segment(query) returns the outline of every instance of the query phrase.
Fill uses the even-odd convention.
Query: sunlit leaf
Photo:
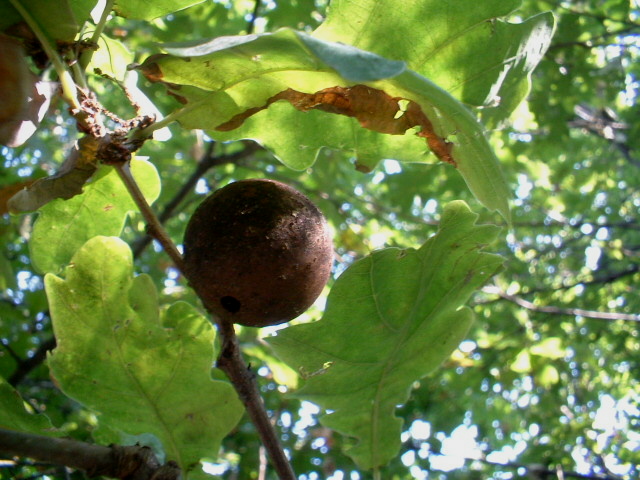
[[[546,388],[551,387],[559,382],[560,376],[558,370],[552,365],[546,365],[543,366],[541,370],[537,373],[536,377],[536,381],[542,386]]]
[[[556,337],[548,337],[539,343],[535,345],[533,345],[530,349],[531,354],[540,356],[551,359],[558,359],[563,358],[566,354],[566,349],[563,347],[561,338]]]
[[[58,272],[62,266],[67,264],[76,250],[92,237],[99,235],[116,236],[120,234],[129,213],[138,209],[113,167],[101,166],[92,181],[84,186],[83,193],[68,200],[53,200],[39,210],[39,215],[34,225],[30,243],[33,264],[42,272]],[[159,196],[160,182],[158,174],[154,166],[145,160],[135,159],[131,163],[131,171],[150,204]]]
[[[439,158],[456,165],[474,194],[484,205],[508,218],[508,189],[496,158],[484,137],[483,129],[463,105],[426,78],[399,67],[398,63],[352,48],[346,49],[343,45],[314,39],[302,33],[284,29],[274,34],[258,35],[232,40],[205,42],[207,54],[192,57],[164,55],[150,57],[140,68],[149,80],[162,82],[186,107],[178,117],[184,127],[209,129],[212,137],[223,140],[253,138],[268,146],[288,167],[304,169],[314,162],[320,148],[326,146],[355,153],[360,168],[370,170],[384,157],[410,162],[426,162],[430,149]],[[385,111],[407,119],[413,111],[425,121],[407,122],[404,129],[382,130],[376,116]],[[353,102],[367,96],[353,94],[356,88],[378,93],[370,98],[368,110],[362,110],[359,116],[348,114]],[[336,99],[347,107],[323,108],[337,103],[323,100],[317,105],[302,106],[300,98],[313,98],[337,92],[348,92]],[[319,107],[326,113],[318,115],[302,114],[297,110],[308,111]],[[354,65],[369,82],[363,83],[348,80],[358,77]],[[292,103],[292,108],[278,106],[278,99]],[[344,114],[356,117],[358,121],[342,118]],[[285,129],[289,135],[274,134]],[[364,126],[374,131],[361,130]]]
[[[518,373],[527,373],[531,371],[532,367],[531,362],[531,358],[530,353],[528,349],[522,349],[518,354],[511,365],[511,370]]]
[[[45,280],[57,346],[49,359],[50,368],[57,383],[66,394],[101,414],[101,422],[130,435],[151,433],[161,441],[168,458],[188,469],[205,456],[216,457],[222,439],[237,423],[243,410],[234,390],[229,383],[211,380],[211,367],[215,354],[213,345],[215,333],[212,325],[187,303],[176,303],[161,313],[158,307],[156,291],[151,278],[145,275],[133,277],[133,259],[128,245],[115,237],[93,237],[77,252],[62,278],[49,274]]]
[[[134,19],[150,20],[162,16],[178,11],[203,2],[205,0],[155,0],[151,1],[147,0],[116,0],[114,7],[117,14],[123,17]]]
[[[472,321],[472,311],[462,306],[472,293],[501,268],[501,257],[479,251],[493,241],[499,229],[492,225],[475,226],[477,215],[471,212],[464,202],[457,201],[446,206],[438,232],[418,250],[390,248],[375,252],[356,263],[340,276],[330,293],[324,316],[320,321],[287,328],[268,340],[278,355],[308,380],[296,395],[314,402],[332,412],[322,417],[322,423],[357,440],[348,453],[363,468],[377,467],[385,464],[396,455],[400,446],[401,420],[393,414],[396,407],[406,402],[413,383],[440,365],[463,339]]]
[[[134,56],[123,43],[102,35],[98,41],[98,50],[94,52],[88,68],[98,74],[105,74],[120,81],[123,81],[127,72],[127,67],[133,62]]]
[[[340,0],[331,2],[327,19],[314,33],[315,37],[331,41],[337,41],[376,53],[386,58],[405,61],[410,69],[428,78],[458,99],[470,105],[490,107],[487,114],[498,119],[506,118],[524,98],[529,90],[529,76],[548,47],[553,31],[554,19],[550,13],[530,18],[518,23],[509,23],[497,19],[508,14],[520,6],[521,0],[491,0],[480,2],[466,0],[443,4],[437,0],[412,0],[404,2],[399,9],[395,0],[371,0],[357,1]]]

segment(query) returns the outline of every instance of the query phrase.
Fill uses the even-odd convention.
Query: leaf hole
[[[220,303],[222,307],[226,310],[231,313],[236,313],[240,310],[241,304],[239,300],[232,296],[225,296],[220,299]]]

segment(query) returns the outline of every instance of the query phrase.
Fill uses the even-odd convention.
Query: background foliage
[[[383,471],[383,478],[512,478],[534,472],[560,478],[563,471],[589,478],[635,478],[640,464],[638,357],[640,213],[638,138],[638,35],[640,31],[640,5],[631,1],[524,1],[517,11],[510,13],[520,2],[475,2],[484,18],[506,15],[513,23],[552,10],[557,20],[556,35],[535,71],[529,96],[507,120],[499,108],[477,110],[491,130],[491,141],[514,197],[511,229],[500,216],[481,207],[465,187],[464,179],[442,163],[401,163],[390,156],[367,174],[354,168],[355,152],[338,148],[321,150],[315,164],[290,170],[269,153],[242,141],[213,143],[203,132],[171,127],[171,140],[146,143],[141,151],[161,174],[162,189],[159,193],[152,175],[145,183],[173,239],[180,244],[187,218],[206,193],[235,179],[267,176],[292,184],[316,201],[334,227],[338,258],[335,275],[380,246],[416,247],[437,231],[446,203],[461,198],[480,214],[478,224],[493,223],[505,227],[489,250],[506,258],[504,270],[470,300],[476,319],[460,346],[442,368],[413,383],[409,401],[396,412],[404,421],[400,452]],[[116,435],[94,412],[65,397],[52,381],[44,357],[54,344],[50,308],[45,297],[42,262],[30,254],[41,227],[47,221],[46,210],[37,217],[3,215],[0,226],[2,249],[0,257],[0,373],[36,411],[44,412],[66,436],[107,443]],[[114,17],[105,27],[105,49],[91,61],[108,75],[126,82],[126,65],[157,53],[157,42],[177,42],[286,27],[309,32],[323,22],[327,2],[264,2],[254,19],[255,2],[204,2],[163,17],[144,20],[166,12],[127,11],[127,2],[116,2],[116,8],[131,18]],[[284,445],[291,453],[294,469],[305,478],[369,478],[342,450],[349,440],[318,422],[319,408],[284,393],[297,386],[298,378],[261,340],[271,331],[241,330],[241,339],[259,378],[268,409],[276,416]],[[141,275],[129,299],[146,299],[129,307],[141,318],[207,330],[200,318],[180,301],[198,304],[156,244],[144,241],[144,225],[138,214],[131,214],[121,237],[133,247],[132,268]],[[57,171],[77,136],[60,102],[35,135],[25,146],[3,149],[0,198],[6,203],[10,186]],[[344,32],[342,40],[391,59],[414,57],[395,50],[393,45],[426,49],[441,29],[429,24],[430,12],[417,11],[419,1],[401,11],[380,12],[398,24],[398,41],[350,37],[346,25],[324,24],[320,32]],[[223,478],[260,478],[264,455],[252,425],[245,418],[222,442],[221,458],[212,459]],[[437,66],[425,59],[409,66],[467,103],[483,105],[464,75],[470,75],[480,46],[468,35],[469,61],[450,64],[444,51]],[[117,83],[95,75],[88,80],[106,107],[124,118],[134,115]],[[172,112],[177,104],[160,84],[141,81],[140,86],[161,111]],[[0,470],[5,478],[25,478],[40,474],[63,478],[61,472],[27,463]],[[65,265],[84,240],[75,245],[51,245],[57,266]],[[43,418],[30,415],[14,426],[27,429],[43,428]],[[161,320],[152,317],[149,297],[161,305],[173,304]],[[72,22],[68,32],[61,25],[55,35],[72,40],[76,30]],[[300,320],[320,318],[321,302]],[[525,91],[521,81],[510,86],[514,94]],[[507,46],[512,33],[498,31]],[[452,17],[443,25],[464,27]],[[536,22],[529,20],[518,28],[528,29]],[[131,269],[120,277],[131,279]]]

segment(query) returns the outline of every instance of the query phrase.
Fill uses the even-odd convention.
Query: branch
[[[529,301],[517,296],[509,294],[496,287],[487,286],[481,290],[486,293],[498,295],[499,297],[512,302],[523,308],[533,311],[558,315],[579,316],[588,318],[612,321],[620,320],[640,322],[640,314],[629,314],[610,312],[604,312],[574,308],[566,308],[554,306],[549,306],[537,305]]]
[[[129,166],[129,162],[114,165],[120,177],[140,211],[146,221],[148,230],[152,236],[156,238],[166,252],[171,258],[178,269],[182,272],[184,271],[182,256],[162,225],[151,209],[133,176],[132,175]]]
[[[250,19],[247,26],[247,34],[252,34],[254,31],[255,26],[255,22],[258,16],[259,10],[260,10],[261,0],[254,0],[254,8]]]
[[[86,471],[90,477],[99,476],[106,476],[114,478],[132,480],[181,480],[181,472],[175,463],[169,462],[165,465],[161,466],[150,448],[137,446],[121,446],[113,445],[109,447],[94,445],[74,440],[55,438],[8,430],[0,429],[0,453],[6,455],[32,458],[36,460],[70,467]]]
[[[104,7],[103,11],[90,40],[91,43],[97,45],[101,35],[104,30],[107,21],[115,4],[115,0],[107,0]],[[79,62],[82,66],[84,70],[90,62],[92,58],[95,51],[94,49],[89,49],[82,53],[82,54]]]
[[[569,471],[565,470],[559,465],[555,467],[551,466],[546,466],[542,464],[528,464],[513,462],[503,462],[491,461],[484,457],[476,458],[462,457],[463,462],[478,462],[496,468],[521,469],[525,469],[528,474],[527,478],[536,479],[553,479],[572,478],[584,480],[621,480],[620,477],[604,474],[584,474],[573,471]],[[439,456],[447,456],[439,451],[433,450],[430,455]]]
[[[18,384],[33,370],[39,366],[46,358],[48,352],[56,347],[56,339],[52,337],[40,344],[40,345],[32,356],[25,359],[18,359],[18,365],[7,381],[10,385],[15,387]]]
[[[626,25],[633,27],[640,27],[639,23],[635,22],[628,18],[622,19],[618,19],[612,18],[603,14],[593,13],[585,9],[579,9],[568,7],[559,2],[554,6],[558,9],[563,8],[567,13],[583,17],[590,17],[597,20],[601,22],[610,21]]]
[[[218,326],[222,339],[222,347],[216,366],[226,373],[237,392],[258,432],[271,460],[280,480],[296,480],[296,477],[283,449],[268,415],[254,375],[242,357],[239,345],[233,324],[222,321],[217,321]]]

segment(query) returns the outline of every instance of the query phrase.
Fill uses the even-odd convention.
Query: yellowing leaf
[[[188,471],[202,458],[216,456],[222,439],[237,423],[243,411],[234,389],[226,382],[211,379],[211,366],[215,357],[213,326],[187,303],[176,303],[160,316],[155,288],[150,277],[143,275],[134,277],[132,254],[127,244],[115,237],[94,237],[78,250],[62,278],[49,274],[44,278],[57,346],[49,358],[49,366],[58,385],[66,394],[101,414],[101,422],[128,435],[153,434],[161,441],[168,460],[173,460]]]

